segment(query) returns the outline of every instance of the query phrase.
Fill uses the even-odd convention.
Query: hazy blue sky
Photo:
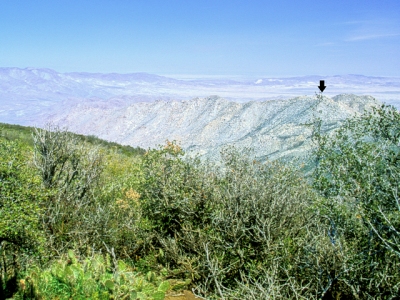
[[[47,67],[61,72],[76,71],[99,72],[146,72],[160,74],[191,74],[269,76],[357,74],[389,76],[400,76],[400,0],[317,0],[274,0],[158,0],[53,0],[49,1],[35,0],[0,0],[0,67]]]

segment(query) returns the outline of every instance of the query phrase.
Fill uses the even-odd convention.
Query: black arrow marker
[[[325,80],[320,80],[320,85],[318,86],[321,92],[323,92],[326,87],[324,81]]]

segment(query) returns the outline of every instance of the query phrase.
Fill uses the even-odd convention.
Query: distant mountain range
[[[59,73],[51,69],[15,68],[0,68],[0,106],[22,103],[27,100],[31,104],[41,103],[46,106],[70,99],[88,99],[92,98],[106,100],[116,98],[121,98],[125,101],[137,102],[152,101],[158,99],[186,100],[198,97],[207,97],[213,95],[217,95],[226,99],[240,102],[279,99],[285,99],[305,95],[314,95],[318,90],[319,80],[325,80],[327,87],[323,95],[332,96],[343,93],[351,93],[359,95],[371,95],[382,101],[400,102],[400,78],[382,77],[371,77],[360,75],[314,76],[308,76],[284,78],[265,78],[236,80],[228,79],[204,79],[182,80],[144,73],[123,74],[71,73]]]
[[[314,95],[318,90],[319,80],[325,80],[324,100],[317,108],[325,122],[325,131],[334,128],[346,118],[378,103],[371,95],[382,101],[393,105],[400,109],[400,78],[370,77],[359,75],[329,76],[309,76],[286,78],[265,78],[236,80],[228,79],[208,79],[182,80],[144,73],[122,74],[62,73],[48,69],[36,69],[0,68],[0,122],[24,125],[43,126],[47,122],[56,123],[78,133],[95,135],[108,140],[145,148],[163,144],[166,139],[179,141],[186,150],[214,157],[224,145],[233,144],[239,147],[250,147],[254,149],[256,156],[262,159],[267,157],[274,158],[302,155],[309,147],[310,128],[304,125],[313,118],[312,107],[316,105],[316,99]]]

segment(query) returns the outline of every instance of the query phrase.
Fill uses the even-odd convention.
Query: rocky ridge
[[[247,147],[253,149],[256,157],[262,160],[303,156],[311,147],[311,128],[308,124],[317,116],[323,120],[323,130],[328,131],[334,129],[345,119],[379,104],[372,96],[359,96],[347,94],[343,94],[330,98],[325,96],[320,103],[316,97],[303,96],[285,100],[255,101],[240,103],[226,100],[217,96],[179,101],[162,101],[133,103],[126,107],[105,106],[94,102],[77,103],[73,106],[69,105],[60,113],[50,116],[43,120],[43,124],[49,122],[65,126],[71,131],[88,135],[92,134],[104,139],[124,144],[146,148],[151,148],[164,144],[167,140],[171,141],[176,140],[191,155],[198,154],[208,157],[217,157],[221,149],[227,145],[233,145],[240,149]]]

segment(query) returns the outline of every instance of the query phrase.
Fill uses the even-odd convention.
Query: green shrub
[[[30,152],[28,148],[17,142],[8,141],[0,138],[0,242],[4,240],[22,247],[30,248],[40,240],[40,217],[41,211],[40,206],[44,198],[44,194],[40,186],[40,178],[34,173],[32,168],[29,164]]]
[[[198,165],[199,161],[188,161],[183,158],[184,153],[176,143],[168,142],[164,148],[159,150],[150,150],[143,158],[142,173],[143,171],[143,184],[140,185],[140,204],[144,215],[151,220],[155,230],[163,237],[172,237],[182,231],[186,224],[190,224],[196,227],[202,227],[205,223],[209,222],[210,208],[208,205],[210,196],[210,192],[207,188],[208,183],[204,173],[202,173]]]
[[[40,222],[43,211],[41,205],[46,197],[45,193],[40,187],[41,183],[39,177],[34,173],[34,169],[29,164],[30,156],[32,153],[29,147],[15,141],[10,141],[0,138],[0,254],[2,258],[0,262],[0,295],[11,297],[16,287],[16,280],[18,275],[26,266],[30,257],[36,257],[44,248],[44,236]]]
[[[385,299],[399,295],[400,279],[398,269],[400,265],[400,202],[398,196],[400,177],[400,113],[392,107],[386,106],[381,106],[366,112],[362,115],[348,120],[331,136],[318,136],[318,142],[319,146],[316,153],[318,163],[314,175],[314,186],[325,198],[319,207],[321,214],[331,225],[332,238],[351,244],[350,249],[345,254],[348,266],[347,271],[342,273],[336,281],[346,282],[347,286],[362,298],[372,297]]]
[[[43,184],[50,194],[45,205],[46,211],[43,219],[48,237],[48,245],[52,251],[58,252],[65,248],[74,245],[81,250],[86,249],[88,243],[93,245],[92,241],[96,241],[96,244],[101,244],[100,236],[104,233],[96,225],[103,221],[102,209],[96,202],[95,193],[103,167],[102,158],[97,148],[90,148],[86,145],[79,142],[75,136],[68,132],[56,128],[49,127],[48,130],[36,129],[33,136],[34,142],[34,164],[42,179]]]
[[[319,232],[313,228],[316,220],[309,208],[316,196],[306,182],[294,168],[277,162],[269,162],[262,164],[232,149],[227,149],[222,155],[222,164],[214,182],[211,201],[213,205],[210,227],[213,229],[207,237],[207,244],[203,245],[204,253],[202,261],[208,276],[203,278],[202,287],[206,289],[215,290],[220,297],[240,299],[249,298],[251,293],[269,298],[293,298],[300,295],[311,299],[318,291],[318,287],[310,288],[313,284],[302,279],[307,277],[311,282],[316,281],[310,272],[303,270],[303,249],[311,243],[319,242]],[[257,287],[265,292],[257,291]]]
[[[101,243],[101,247],[105,244],[110,247],[114,248],[115,254],[120,258],[134,258],[145,254],[153,241],[153,234],[150,229],[151,225],[147,218],[144,217],[140,201],[142,197],[140,190],[140,186],[143,181],[143,173],[141,167],[141,158],[124,155],[115,150],[102,153],[103,157],[103,167],[96,190],[95,197],[98,209],[96,211],[102,221],[107,226],[102,226]]]
[[[219,166],[184,159],[183,153],[175,143],[169,143],[162,149],[149,151],[143,158],[143,170],[144,181],[140,191],[140,204],[143,210],[143,216],[149,219],[156,239],[151,243],[159,250],[154,253],[160,263],[165,263],[175,277],[187,278],[191,280],[201,294],[207,297],[222,297],[242,299],[252,293],[259,294],[258,286],[268,292],[264,293],[266,298],[273,297],[294,298],[298,295],[311,298],[322,294],[324,286],[319,286],[319,273],[314,269],[321,267],[314,262],[323,256],[328,260],[333,251],[329,246],[330,242],[326,237],[325,231],[316,225],[318,219],[312,208],[318,197],[297,170],[274,161],[264,164],[254,161],[247,154],[240,154],[234,149],[227,149],[222,154],[222,160]],[[317,254],[307,257],[305,254],[308,244],[316,244]],[[242,287],[245,283],[250,292]],[[305,264],[311,264],[307,271]],[[292,281],[292,285],[288,285],[287,281]]]

